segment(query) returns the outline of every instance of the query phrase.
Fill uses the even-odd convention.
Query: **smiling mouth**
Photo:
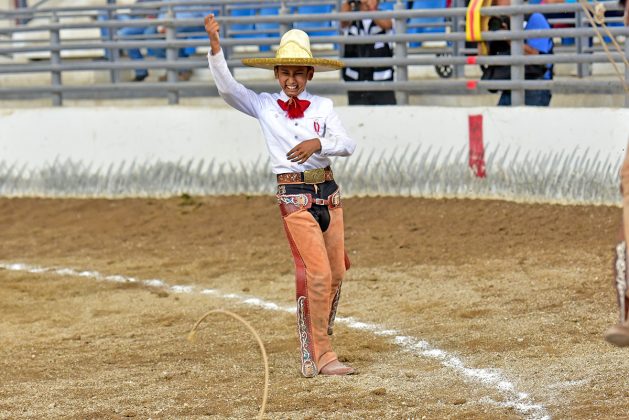
[[[285,86],[285,93],[290,96],[296,96],[299,92],[299,90],[297,86]]]

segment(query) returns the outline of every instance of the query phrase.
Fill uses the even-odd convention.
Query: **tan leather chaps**
[[[329,223],[324,231],[318,222],[308,210],[315,204],[311,194],[277,195],[286,233],[295,264],[298,334],[300,343],[301,371],[305,377],[315,377],[323,367],[338,358],[332,348],[329,335],[331,335],[342,282],[346,270],[350,265],[345,253],[344,238],[343,211],[337,191],[335,195],[331,195],[325,204],[329,213]]]

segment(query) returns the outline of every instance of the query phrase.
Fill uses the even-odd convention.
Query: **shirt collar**
[[[313,96],[310,93],[305,90],[299,95],[298,94],[298,99],[303,100],[311,100],[309,99]],[[287,101],[289,98],[282,89],[279,94],[279,98],[284,101]]]

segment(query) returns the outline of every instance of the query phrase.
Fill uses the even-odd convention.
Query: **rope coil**
[[[196,331],[201,322],[210,315],[216,313],[220,313],[228,315],[239,321],[249,329],[256,339],[263,357],[265,375],[264,376],[264,387],[261,406],[258,415],[258,419],[262,419],[264,414],[268,395],[269,371],[267,354],[263,343],[259,335],[253,327],[242,317],[232,312],[221,309],[216,309],[210,311],[205,314],[197,321],[188,335],[187,340],[193,343],[196,337]]]
[[[605,5],[601,3],[597,3],[594,8],[594,12],[593,17],[595,22],[599,25],[604,25],[605,23],[605,14],[606,10]]]
[[[598,39],[603,47],[609,61],[612,65],[624,88],[625,93],[629,93],[629,85],[612,56],[600,30],[596,24],[600,25],[611,40],[614,46],[623,59],[625,66],[629,66],[629,60],[624,55],[624,53],[621,47],[605,23],[605,6],[600,3],[596,3],[595,7],[590,6],[585,0],[579,0],[580,5],[584,11],[584,13],[590,24],[595,31]]]

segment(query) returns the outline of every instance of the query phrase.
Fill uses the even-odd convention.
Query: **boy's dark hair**
[[[624,7],[626,4],[626,0],[619,0],[619,4]]]

